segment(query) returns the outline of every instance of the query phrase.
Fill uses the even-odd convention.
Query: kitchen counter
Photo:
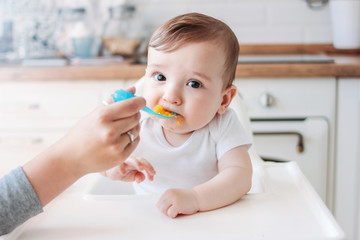
[[[269,78],[278,77],[360,77],[360,56],[340,55],[329,55],[335,61],[332,63],[264,63],[242,64],[238,64],[236,72],[236,77],[238,78],[265,77]]]
[[[337,50],[328,44],[313,44],[309,45],[250,45],[240,46],[241,55],[252,55],[256,56],[260,54],[272,55],[301,54],[311,55],[324,54],[335,61],[331,63],[326,62],[322,63],[316,62],[296,62],[286,63],[282,62],[250,63],[239,63],[236,72],[236,78],[253,78],[264,77],[268,78],[281,77],[360,77],[360,50]],[[128,60],[121,63],[106,65],[93,65],[50,67],[34,67],[4,64],[0,66],[0,81],[57,80],[100,80],[123,79],[137,79],[143,76],[145,72],[146,65],[142,64],[130,64]]]

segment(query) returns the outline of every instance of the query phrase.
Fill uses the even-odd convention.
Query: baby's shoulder
[[[235,124],[241,124],[234,110],[229,108],[222,114],[216,114],[216,115],[213,119],[208,125],[210,133],[213,137],[213,138],[218,139],[220,134],[226,130],[226,129],[231,128]]]
[[[226,125],[230,123],[228,122],[235,121],[239,121],[239,120],[234,110],[230,108],[229,108],[224,112],[226,113],[220,114],[216,114],[212,121],[211,121],[209,125],[216,126]]]

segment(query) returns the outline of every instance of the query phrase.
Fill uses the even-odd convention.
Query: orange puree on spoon
[[[174,114],[170,112],[165,110],[162,106],[158,105],[156,105],[153,110],[155,112],[168,117],[172,117]],[[184,121],[184,118],[181,118],[181,119],[177,116],[175,116],[176,120],[177,120],[177,124],[180,125],[180,121]]]
[[[162,106],[158,105],[156,105],[153,110],[155,111],[153,112],[155,112],[168,117],[172,117],[174,115],[168,111],[164,110],[164,108]]]

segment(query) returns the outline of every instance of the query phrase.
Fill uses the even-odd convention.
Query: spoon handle
[[[136,96],[133,93],[126,91],[122,89],[121,89],[112,94],[112,97],[115,102],[116,102],[128,99]],[[170,119],[175,117],[175,114],[172,114],[174,115],[170,117],[162,115],[153,111],[153,110],[148,107],[146,107],[142,109],[142,110],[156,117],[166,119]]]
[[[128,99],[136,96],[133,93],[126,91],[122,89],[121,89],[117,91],[113,94],[112,95],[113,100],[116,102]]]

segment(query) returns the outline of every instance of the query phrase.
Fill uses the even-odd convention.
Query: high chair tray
[[[166,216],[155,207],[159,195],[136,195],[131,192],[131,185],[118,182],[120,190],[114,185],[108,185],[107,180],[97,174],[89,175],[74,186],[45,208],[44,212],[9,234],[0,238],[4,240],[17,239],[37,240],[58,239],[133,239],[160,239],[205,239],[209,240],[230,239],[302,239],[346,239],[344,234],[325,205],[304,176],[295,162],[286,163],[263,163],[255,166],[254,178],[256,182],[251,192],[232,205],[208,212],[203,212],[187,216],[182,216],[172,219]],[[81,191],[84,184],[89,186],[85,192]]]

